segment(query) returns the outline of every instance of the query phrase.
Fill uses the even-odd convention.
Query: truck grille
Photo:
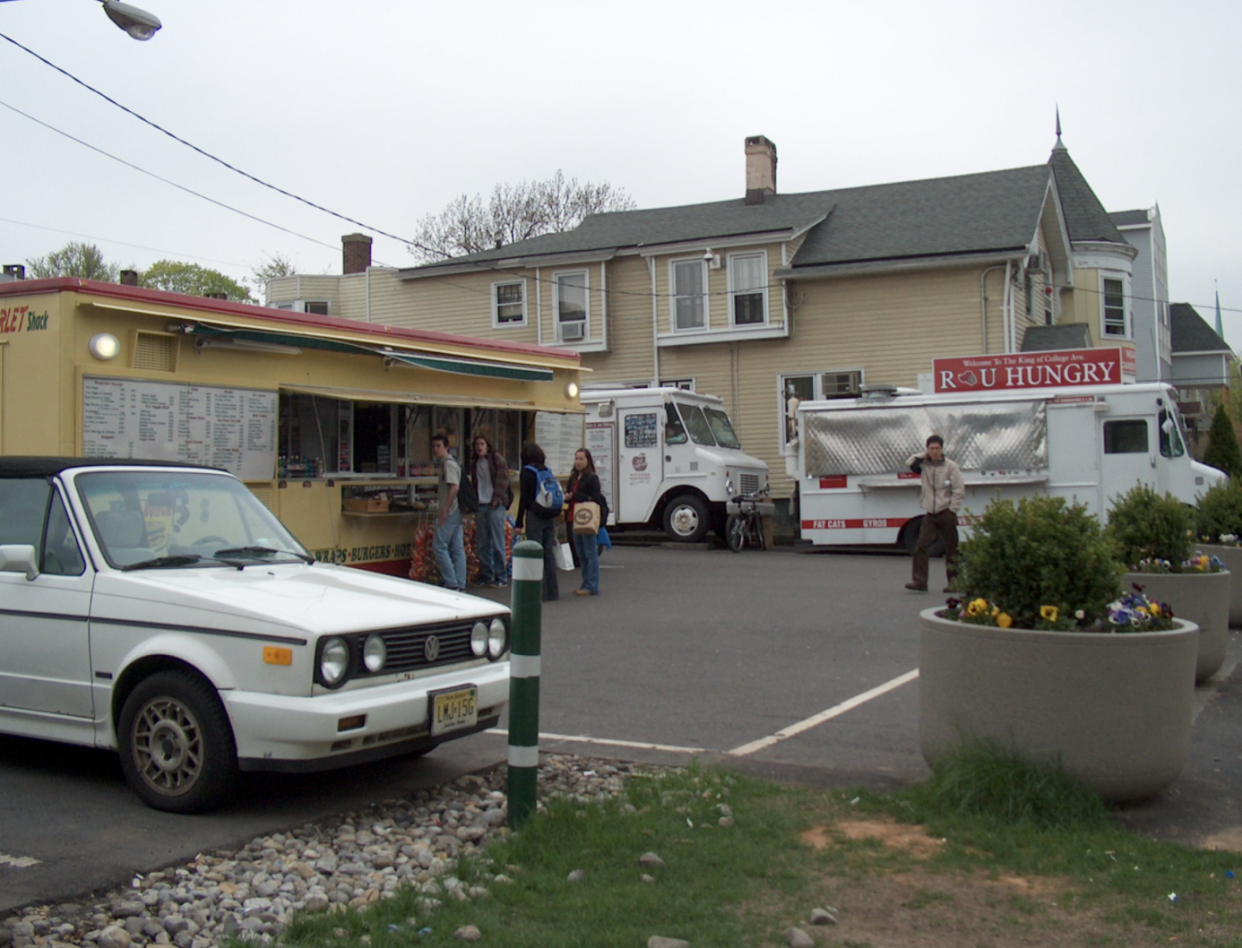
[[[757,473],[739,472],[739,482],[740,492],[744,494],[750,494],[758,492],[761,486],[760,479],[760,475]]]
[[[476,658],[470,646],[471,631],[476,619],[465,622],[397,629],[379,630],[387,649],[387,662],[379,674],[383,675],[450,665]],[[363,660],[363,649],[367,634],[355,636],[353,642],[355,667],[362,678],[368,676]],[[427,640],[434,635],[438,644],[434,659],[428,660]]]

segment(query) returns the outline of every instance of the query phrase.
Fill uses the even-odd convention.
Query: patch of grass
[[[452,932],[468,923],[481,929],[485,944],[517,948],[644,945],[653,934],[685,939],[695,946],[782,945],[781,931],[826,902],[841,908],[841,927],[818,936],[821,943],[857,946],[896,942],[881,930],[887,915],[936,921],[980,909],[995,913],[980,921],[994,945],[1019,944],[1036,932],[1047,943],[1113,945],[1167,943],[1242,946],[1242,881],[1226,874],[1242,868],[1242,856],[1150,841],[1116,826],[1104,805],[1059,775],[982,747],[955,759],[939,763],[927,783],[890,794],[780,786],[722,770],[690,769],[630,778],[622,798],[592,805],[553,799],[517,833],[491,843],[485,853],[462,861],[455,873],[465,886],[484,885],[491,895],[462,903],[442,893],[439,906],[428,906],[421,891],[405,890],[363,912],[297,917],[281,938],[285,945],[301,948],[357,948],[364,935],[372,948],[457,945]],[[924,829],[926,847],[886,845],[873,838],[849,839],[843,827],[866,820],[904,832],[892,819]],[[872,928],[849,928],[869,899],[884,903]],[[665,866],[644,868],[638,858],[647,851],[658,853]],[[1078,938],[1067,940],[1064,926],[1076,920]],[[567,881],[574,869],[586,873],[581,882]],[[910,928],[894,931],[898,940],[912,936]],[[1013,931],[1013,942],[993,935]]]

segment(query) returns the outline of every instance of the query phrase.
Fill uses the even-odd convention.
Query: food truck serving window
[[[1104,422],[1104,453],[1109,454],[1144,453],[1148,451],[1148,427],[1146,419],[1129,419]]]

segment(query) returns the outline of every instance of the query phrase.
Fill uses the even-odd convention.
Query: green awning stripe
[[[455,374],[520,381],[551,381],[555,377],[551,369],[525,365],[490,362],[460,357],[425,354],[297,334],[241,329],[223,329],[199,323],[193,326],[193,334],[207,337],[279,344],[306,349],[378,356],[418,368]]]

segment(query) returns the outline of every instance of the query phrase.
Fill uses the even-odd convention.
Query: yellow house
[[[745,450],[769,462],[774,496],[788,498],[795,482],[786,475],[791,400],[854,394],[867,384],[928,387],[933,359],[1030,349],[1133,346],[1130,281],[1134,254],[1058,139],[1049,162],[1028,167],[943,178],[796,194],[778,193],[776,146],[762,135],[745,140],[745,190],[738,198],[712,203],[591,215],[572,231],[537,237],[490,251],[400,270],[369,268],[369,238],[351,235],[359,271],[339,277],[296,276],[271,281],[269,304],[372,321],[567,348],[580,353],[594,385],[676,384],[723,397]]]
[[[0,283],[0,454],[180,460],[222,467],[238,475],[318,558],[406,576],[436,483],[430,437],[445,433],[459,458],[468,452],[472,435],[485,433],[516,470],[519,448],[540,412],[579,412],[580,355],[515,340],[484,340],[419,329],[367,324],[313,313],[293,313],[124,285],[65,278]]]

